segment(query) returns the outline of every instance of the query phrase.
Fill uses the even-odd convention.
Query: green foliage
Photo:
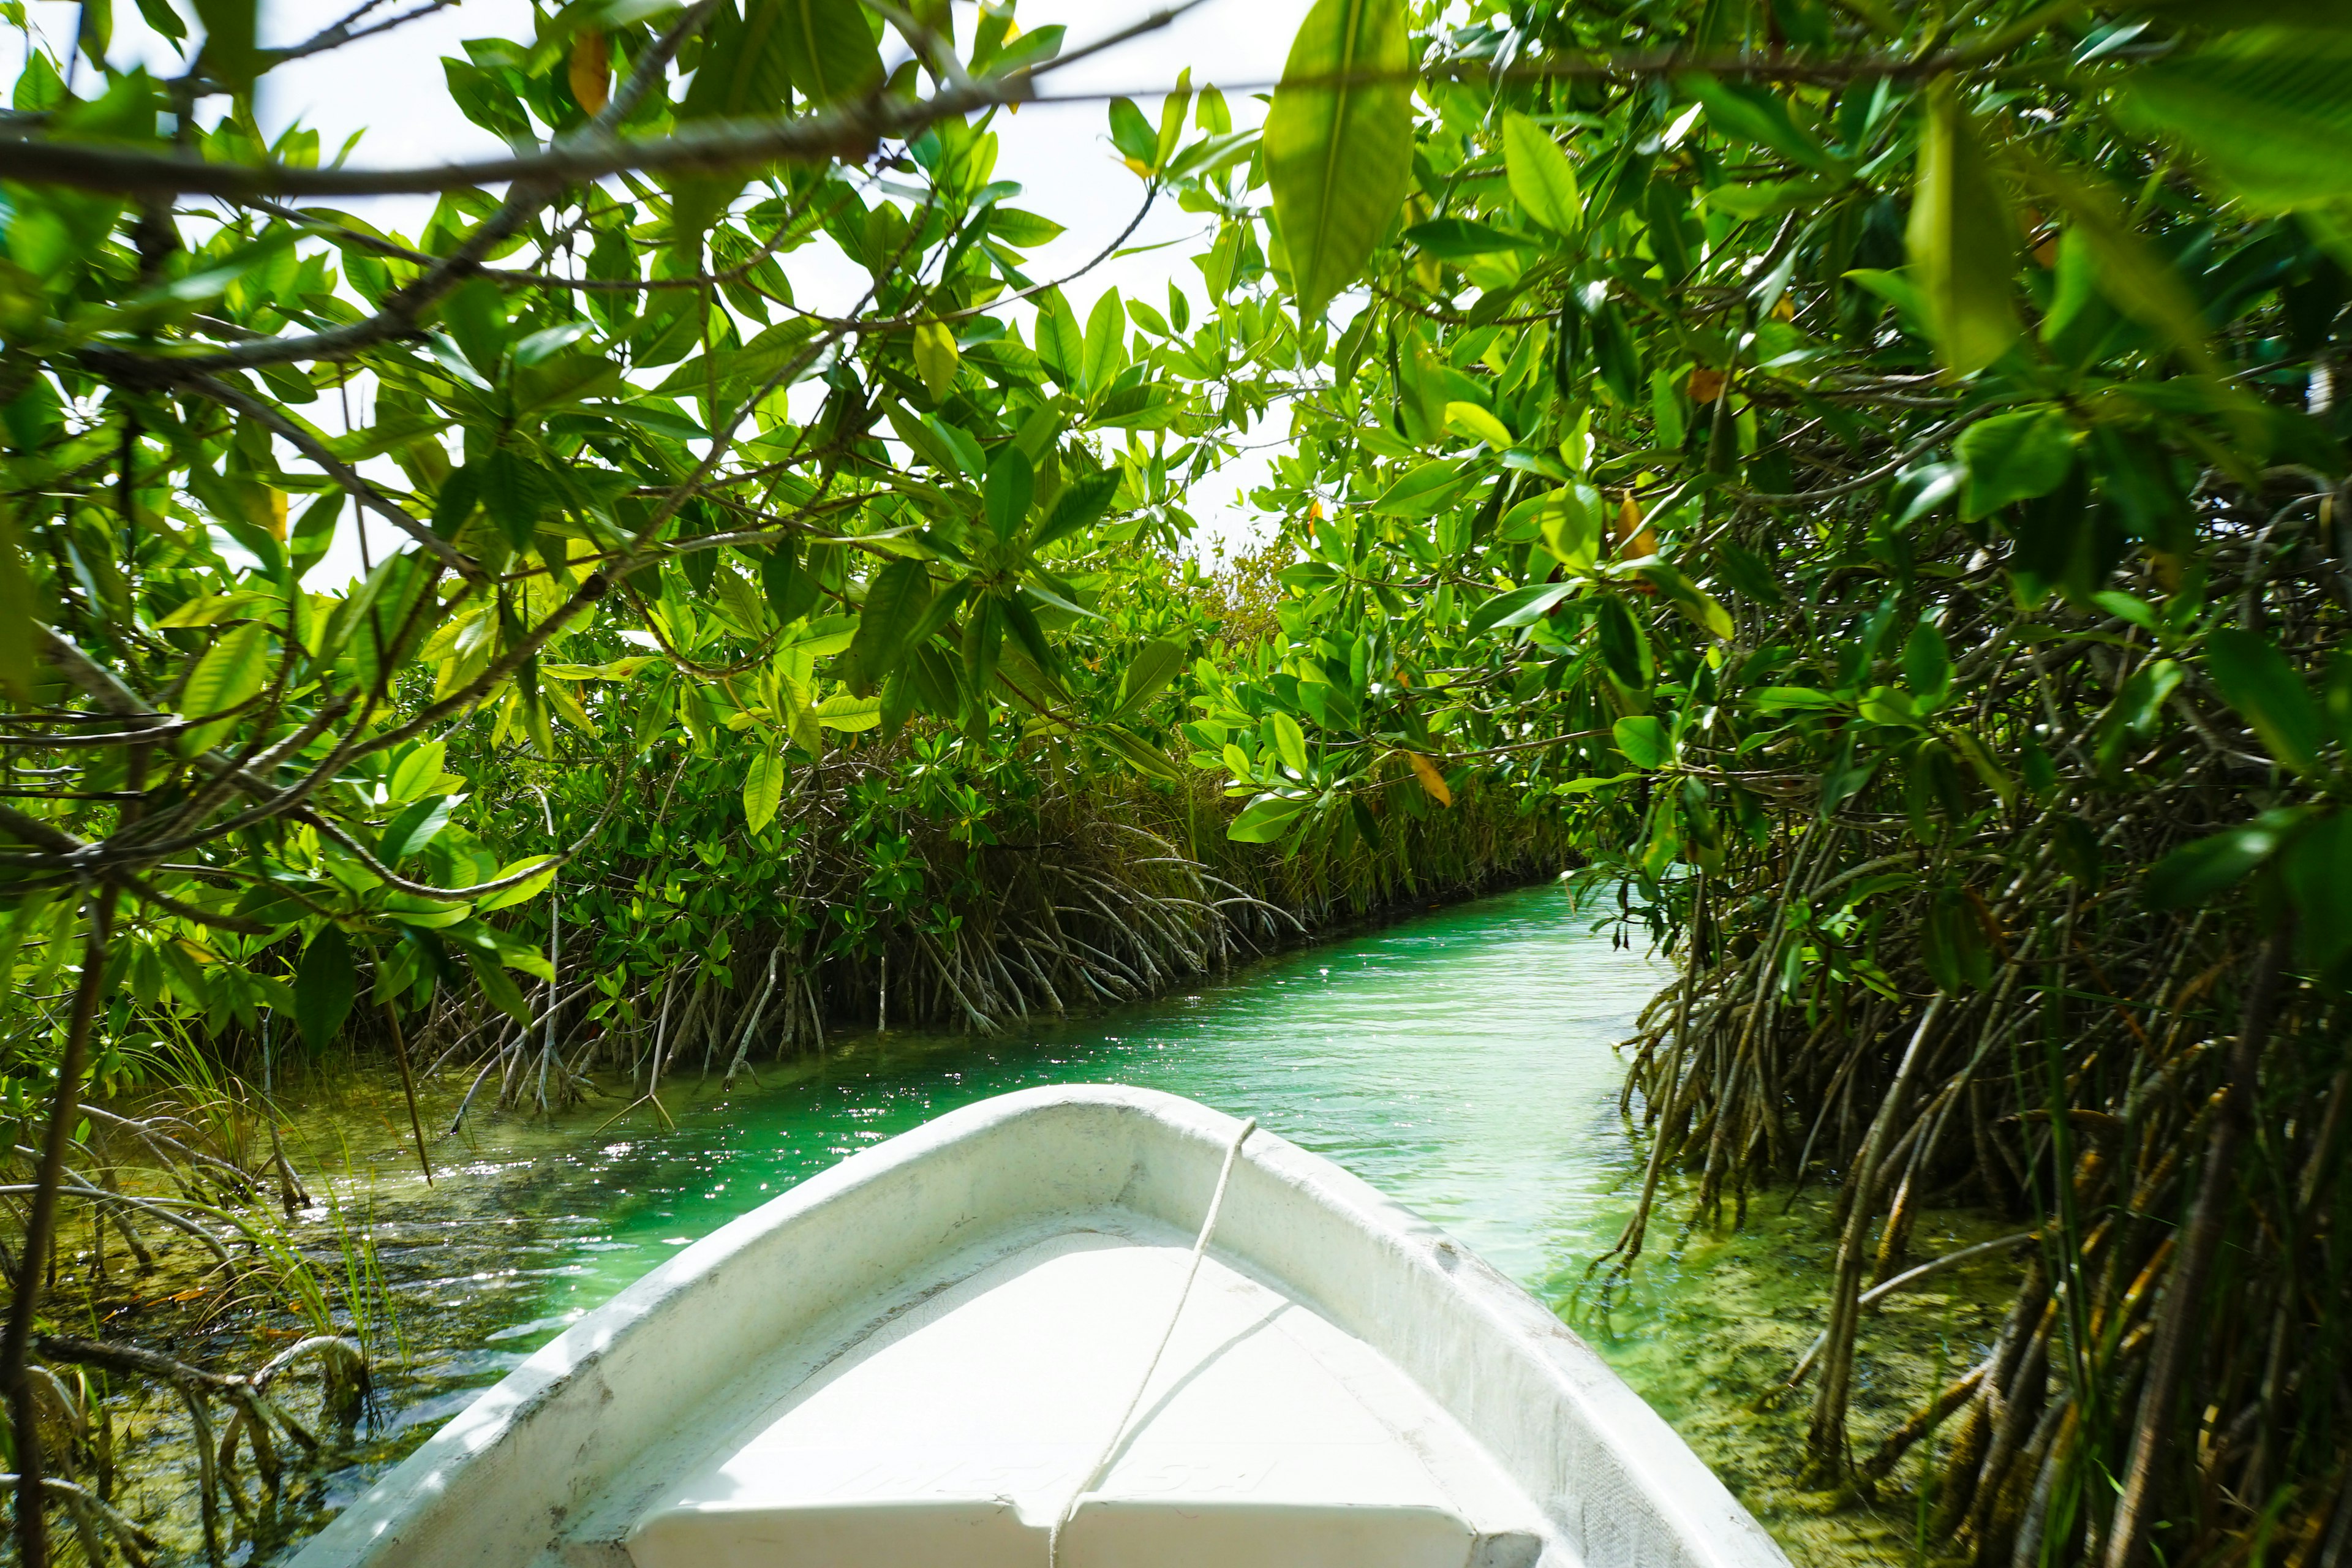
[[[154,214],[66,185],[28,185],[9,209],[5,425],[11,492],[0,541],[0,685],[22,709],[12,759],[54,783],[6,810],[0,904],[38,924],[16,977],[44,984],[73,941],[79,858],[97,855],[124,893],[117,931],[136,1005],[225,1044],[289,1007],[314,1050],[344,1025],[361,986],[403,1011],[438,998],[530,1017],[529,982],[554,979],[539,927],[568,845],[604,864],[618,802],[641,800],[649,758],[680,759],[753,842],[768,842],[831,755],[947,734],[989,756],[1047,753],[1119,774],[1175,779],[1160,717],[1201,644],[1160,564],[1190,530],[1183,487],[1227,456],[1284,363],[1261,247],[1229,265],[1216,361],[1171,330],[1136,333],[1116,289],[1097,296],[1083,332],[1054,293],[1034,346],[1023,337],[1024,252],[1061,229],[1006,205],[986,109],[917,120],[888,195],[830,157],[756,167],[698,159],[664,192],[636,177],[532,189],[509,210],[457,185],[415,236],[384,234],[327,206]],[[588,111],[628,104],[627,133],[715,135],[802,107],[910,100],[920,78],[884,84],[879,22],[851,0],[767,2],[641,20],[563,16],[536,43],[478,38],[444,65],[455,109],[518,146],[600,134]],[[1207,206],[1240,201],[1255,141],[1185,84],[1136,148],[1151,185]],[[316,163],[307,132],[260,141],[246,93],[270,64],[246,8],[206,8],[203,92],[230,107],[188,150],[221,164]],[[37,50],[18,91],[58,139],[152,147],[176,100],[142,73],[82,73],[83,100]],[[862,316],[825,327],[793,307],[794,254],[822,243],[872,279]],[[1059,28],[1007,37],[1001,16],[929,74],[1051,69]],[[357,511],[401,542],[344,584],[314,570]],[[595,780],[550,843],[536,794]],[[96,719],[155,743],[69,745]],[[548,284],[583,251],[593,292]],[[1140,649],[1125,682],[1094,671]],[[341,429],[320,397],[367,412]],[[804,422],[786,394],[814,386]]]
[[[1413,149],[1405,0],[1317,0],[1295,40],[1266,123],[1264,155],[1302,320],[1318,320],[1333,298],[1357,276],[1404,199]]]
[[[1816,1464],[1849,1480],[1848,1392],[1871,1222],[1889,1277],[1921,1201],[1960,1192],[2032,1214],[2067,1291],[2063,1331],[2045,1279],[1971,1415],[1933,1546],[1990,1563],[2132,1557],[2161,1514],[2167,1562],[2235,1561],[2263,1529],[2312,1543],[2351,1417],[2336,1393],[2289,1392],[2347,1164],[2326,1116],[2269,1121],[2230,1219],[2256,1262],[2217,1310],[2279,1328],[2256,1359],[2217,1354],[2214,1430],[2171,1447],[2128,1441],[2147,1332],[2199,1140],[2237,1121],[2221,1048],[2270,953],[2287,968],[2245,1097],[2335,1095],[2305,1041],[2338,1037],[2352,934],[2352,662],[2341,655],[2347,273],[2345,31],[2328,7],[1653,4],[1623,8],[1318,0],[1256,137],[1181,77],[1159,114],[1110,100],[1108,137],[1141,184],[1203,220],[1196,289],[1151,301],[1026,270],[1055,222],[1009,205],[992,117],[1053,71],[1062,37],[987,6],[955,62],[938,26],[837,0],[768,0],[690,13],[565,13],[532,40],[476,39],[445,66],[457,110],[556,172],[496,200],[446,170],[414,173],[440,202],[414,236],[248,191],[352,189],[299,130],[266,142],[252,112],[253,12],[208,8],[202,76],[181,86],[32,55],[17,83],[21,150],[102,174],[11,180],[0,302],[7,499],[0,530],[0,669],[16,775],[0,898],[17,989],[48,996],[109,886],[129,1014],[220,1044],[289,1009],[316,1049],[357,1001],[596,1026],[663,1064],[672,986],[706,1055],[749,1047],[771,971],[919,963],[940,1015],[1135,994],[1140,984],[1065,940],[1091,872],[1036,850],[1150,819],[1149,859],[1328,908],[1569,843],[1684,963],[1672,1011],[1634,1053],[1658,1157],[1698,1168],[1705,1208],[1771,1177],[1838,1172],[1850,1218],[1812,1431]],[[1281,411],[1290,437],[1254,500],[1280,528],[1245,582],[1202,583],[1185,496]],[[1199,881],[1093,928],[1104,942],[1213,945],[1226,900]],[[811,247],[835,250],[869,289],[843,321],[793,300]],[[346,516],[401,536],[346,585],[310,580]],[[2041,1410],[2051,1367],[2084,1414],[2036,1448],[2004,1412]],[[806,974],[778,1016],[820,1027],[827,1008]],[[919,58],[882,79],[888,26]]]
[[[2349,685],[2336,536],[2351,422],[2336,392],[2352,292],[2342,215],[2343,29],[2284,32],[2272,8],[2064,9],[2017,3],[1953,13],[1816,6],[1416,9],[1410,183],[1401,220],[1342,246],[1306,238],[1318,171],[1386,168],[1393,119],[1342,130],[1327,89],[1338,7],[1318,7],[1315,83],[1296,57],[1269,125],[1270,256],[1288,258],[1303,363],[1291,451],[1255,499],[1285,518],[1273,646],[1206,679],[1186,734],[1242,809],[1229,835],[1303,853],[1477,787],[1563,816],[1580,850],[1685,967],[1633,1047],[1655,1159],[1700,1172],[1701,1218],[1768,1179],[1830,1171],[1853,1219],[1811,1430],[1817,1478],[1881,1479],[1928,1417],[1867,1463],[1849,1458],[1853,1335],[1876,1216],[1878,1279],[1894,1272],[1922,1193],[1966,1193],[2047,1220],[2073,1298],[2126,1324],[2168,1264],[2140,1216],[2183,1210],[2220,1061],[2191,1042],[2231,1034],[2262,952],[2282,950],[2295,980],[2263,1071],[2266,1106],[2321,1094],[2351,974]],[[1990,1436],[2004,1392],[1986,1394],[1937,1483],[1962,1501],[1929,1519],[1929,1555],[2063,1562],[2161,1527],[2167,1561],[2217,1561],[2265,1524],[2250,1509],[2188,1524],[2174,1499],[2241,1483],[2242,1458],[2168,1458],[2118,1503],[2133,1456],[2135,1366],[2121,1327],[2063,1349],[2084,1423],[2023,1467]],[[2342,1152],[2265,1110],[2263,1171],[2230,1192],[2233,1226],[2260,1208],[2263,1262],[2225,1288],[2245,1321],[2304,1322],[2273,1283],[2305,1271]],[[2259,1358],[2215,1352],[2194,1404],[2251,1408]],[[2337,1455],[2352,1412],[2332,1396],[2296,1405],[2297,1440]],[[2316,1530],[2325,1490],[2282,1483],[2261,1519]],[[2342,1336],[2341,1315],[2264,1340],[2284,1365]],[[2048,1129],[2067,1117],[2115,1131],[2081,1167]],[[2037,1060],[2045,1017],[2063,1017],[2053,1089]],[[2024,1296],[2012,1342],[2033,1339],[2048,1296]],[[1904,1174],[1870,1169],[1895,1137]]]
[[[326,1049],[349,1016],[357,995],[357,975],[351,946],[339,928],[330,925],[320,930],[303,951],[294,984],[294,1007],[297,1024],[306,1045],[314,1054]]]

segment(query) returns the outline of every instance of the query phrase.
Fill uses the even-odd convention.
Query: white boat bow
[[[1457,1244],[1329,1162],[1261,1131],[1241,1147],[1200,1269],[1176,1312],[1200,1228],[1242,1124],[1189,1100],[1147,1089],[1076,1085],[981,1101],[856,1155],[696,1243],[574,1324],[452,1421],[303,1549],[296,1568],[1787,1568],[1781,1552],[1686,1446],[1553,1314]]]

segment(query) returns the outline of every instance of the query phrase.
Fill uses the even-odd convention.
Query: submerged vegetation
[[[656,1117],[666,1073],[733,1074],[868,1018],[968,1026],[1141,994],[1339,912],[1578,861],[1681,966],[1633,1045],[1627,1096],[1650,1152],[1640,1207],[1592,1290],[1641,1266],[1669,1174],[1696,1180],[1683,1222],[1737,1223],[1767,1188],[1828,1184],[1837,1237],[1822,1337],[1780,1394],[1806,1404],[1805,1483],[1853,1496],[1924,1456],[1919,1553],[1982,1563],[2339,1563],[2352,1536],[2344,984],[2352,957],[2352,675],[2342,313],[2352,294],[2352,35],[2337,5],[1717,0],[1583,6],[1320,0],[1259,131],[1182,77],[1153,114],[1112,99],[1108,136],[1139,191],[1200,216],[1199,291],[1079,304],[1024,256],[1061,231],[998,174],[992,121],[1086,51],[996,4],[579,0],[447,63],[451,103],[513,153],[429,170],[322,166],[312,133],[260,134],[255,82],[310,52],[366,45],[360,17],[276,47],[249,0],[141,4],[186,63],[168,78],[108,66],[110,8],[85,5],[73,47],[28,53],[9,121],[0,312],[0,687],[11,1175],[6,1385],[22,1560],[46,1563],[51,1514],[91,1557],[143,1547],[107,1501],[92,1379],[153,1377],[184,1393],[208,1466],[305,1443],[269,1384],[69,1335],[47,1286],[64,1236],[90,1261],[170,1230],[266,1292],[315,1302],[323,1406],[352,1388],[365,1263],[331,1290],[263,1222],[303,1184],[242,1088],[155,1115],[124,1090],[225,1079],[364,1038],[416,1075],[467,1072],[473,1105],[559,1107],[597,1085]],[[2024,1280],[1994,1342],[1904,1420],[1857,1428],[1853,1377],[1868,1306],[1945,1261],[1910,1256],[1916,1215],[1958,1202],[2013,1217]],[[1205,576],[1184,497],[1271,416],[1290,429],[1259,506],[1281,519],[1270,551]],[[866,279],[849,308],[795,301],[795,254],[817,247]],[[334,590],[315,571],[359,516],[398,546]],[[386,192],[438,197],[415,237],[322,204]]]

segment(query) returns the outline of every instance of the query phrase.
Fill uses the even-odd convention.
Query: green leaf
[[[1646,634],[1622,600],[1612,593],[1599,597],[1596,623],[1603,661],[1612,678],[1621,686],[1633,690],[1646,689],[1654,675],[1654,662]]]
[[[471,366],[486,379],[495,377],[506,351],[511,324],[498,287],[487,279],[476,279],[447,294],[441,306],[443,324]]]
[[[2343,31],[2263,27],[2223,35],[2196,48],[2139,66],[2127,77],[2123,97],[2128,118],[2141,129],[2175,134],[2189,145],[2221,181],[2257,207],[2278,212],[2331,201],[2352,191],[2352,98],[2343,87],[2352,65],[2352,36]]]
[[[1985,784],[2005,805],[2013,803],[2017,791],[2017,783],[1994,759],[1983,742],[1972,732],[1958,729],[1946,729],[1944,738],[1958,751]]]
[[[775,13],[785,68],[793,86],[814,103],[830,103],[873,91],[882,84],[884,65],[863,8],[853,0],[749,0],[752,16],[747,19],[747,44],[757,48],[753,29]]]
[[[766,629],[766,605],[762,596],[728,563],[721,562],[712,569],[709,586],[726,614],[746,636],[758,637]]]
[[[1001,448],[988,467],[983,484],[984,512],[992,530],[1000,539],[1010,540],[1017,536],[1025,522],[1030,510],[1034,486],[1034,474],[1029,461],[1015,446],[1008,445]]]
[[[1084,339],[1081,386],[1091,395],[1106,391],[1128,363],[1125,338],[1127,320],[1124,305],[1116,288],[1106,289],[1090,313]]]
[[[257,620],[232,629],[213,645],[194,665],[180,692],[178,710],[192,720],[218,720],[198,724],[181,737],[182,754],[194,755],[207,750],[233,727],[235,720],[218,718],[249,700],[261,690],[268,673],[270,652],[269,628]]]
[[[2074,219],[2069,235],[2086,253],[2099,291],[2126,315],[2166,336],[2191,367],[2211,374],[2216,370],[2202,309],[2178,270],[2132,229],[2128,216],[2114,193],[2096,175],[2077,174],[2043,161],[2024,146],[2008,148],[2006,156],[2032,190]],[[2059,334],[2045,324],[2045,342]]]
[[[1160,123],[1154,146],[1153,168],[1163,168],[1181,139],[1185,119],[1192,97],[1191,71],[1188,66],[1179,72],[1176,87],[1163,98]]]
[[[185,24],[167,0],[136,0],[142,18],[159,35],[174,41],[184,38],[188,35]]]
[[[32,583],[18,542],[12,510],[5,505],[0,505],[0,690],[21,705],[30,706],[37,675],[33,630],[36,620]]]
[[[1940,359],[1953,376],[1964,376],[1984,368],[2006,353],[2020,331],[2011,295],[2018,234],[1993,179],[1970,117],[1948,75],[1931,82],[1907,237],[1909,257]]]
[[[1045,296],[1039,306],[1035,330],[1037,355],[1058,384],[1067,390],[1081,390],[1087,344],[1071,309],[1057,289]]]
[[[2250,724],[2278,763],[2309,778],[2325,777],[2320,753],[2324,740],[2321,712],[2294,667],[2279,649],[2254,633],[2226,626],[2213,633],[2207,647],[2207,667],[2218,689]]]
[[[681,121],[712,118],[737,119],[777,113],[783,108],[792,85],[785,36],[797,0],[748,0],[749,15],[745,16],[735,0],[722,0],[719,11],[706,26],[699,66],[694,72],[677,116]]]
[[[534,542],[538,523],[552,500],[552,487],[539,465],[503,447],[490,454],[482,464],[478,486],[482,503],[510,544],[518,551],[529,549]]]
[[[1715,637],[1728,641],[1736,629],[1727,611],[1713,595],[1694,584],[1680,570],[1663,561],[1653,561],[1637,568],[1639,576],[1651,584],[1685,617]]]
[[[993,595],[980,596],[964,625],[961,648],[966,689],[977,699],[984,699],[993,683],[1000,660],[1005,620],[1002,600]]]
[[[1930,330],[1928,301],[1909,269],[1894,270],[1858,268],[1847,271],[1843,277],[1895,306],[1906,328],[1927,336]]]
[[[1140,110],[1130,99],[1120,97],[1112,100],[1108,110],[1112,143],[1138,174],[1148,175],[1158,164],[1159,134]]]
[[[2296,913],[2294,934],[2298,960],[2325,981],[2352,952],[2352,814],[2338,810],[2312,823],[2297,835],[2282,862],[2286,887]]]
[[[1001,597],[998,603],[1006,628],[1013,634],[1017,647],[1039,670],[1050,678],[1055,671],[1056,662],[1034,609],[1016,593]],[[1029,592],[1038,592],[1033,585]]]
[[[243,89],[254,80],[258,62],[257,23],[257,0],[194,0],[195,10],[206,32],[200,58],[210,74],[235,88]]]
[[[1514,506],[1505,519],[1504,536],[1517,540],[1531,530],[1542,540],[1549,553],[1574,572],[1591,572],[1598,561],[1601,531],[1601,511],[1598,492],[1580,483],[1560,487]]]
[[[752,833],[757,834],[773,819],[780,804],[787,767],[779,752],[763,748],[754,756],[745,776],[741,795],[747,824]]]
[[[486,895],[473,903],[476,913],[486,913],[526,902],[545,889],[553,882],[561,868],[561,863],[551,857],[534,856],[504,866],[491,880],[502,880],[537,863],[544,867],[541,872],[511,886]]]
[[[1849,172],[1843,161],[1834,156],[1811,133],[1796,124],[1784,102],[1761,86],[1727,83],[1704,73],[1690,73],[1676,79],[1675,86],[1704,104],[1710,125],[1724,135],[1764,146],[1799,163],[1822,173],[1843,175]]]
[[[533,1022],[531,1010],[517,984],[496,959],[468,948],[466,953],[468,965],[487,999],[509,1017],[527,1027]]]
[[[902,661],[911,638],[931,602],[932,590],[926,564],[917,560],[898,560],[882,568],[868,588],[850,651],[863,681],[877,684]]]
[[[1281,838],[1307,805],[1305,800],[1266,795],[1252,802],[1228,827],[1227,837],[1234,841],[1250,843],[1272,843]]]
[[[1956,451],[1968,468],[1962,508],[1964,519],[1973,521],[2014,502],[2054,492],[2066,479],[2074,464],[2074,431],[2063,407],[2044,403],[1986,419],[1970,426],[1958,438]]]
[[[943,428],[929,416],[919,416],[894,402],[884,411],[893,431],[923,462],[945,475],[964,472],[964,458],[958,446],[940,434]]]
[[[786,626],[802,618],[814,606],[823,590],[814,575],[799,565],[795,542],[788,538],[775,545],[761,567],[761,584],[778,625]]]
[[[345,503],[344,492],[339,487],[329,489],[306,507],[291,531],[289,551],[291,575],[298,580],[325,555],[331,546]]]
[[[1404,229],[1402,239],[1444,259],[1457,261],[1509,251],[1530,251],[1536,247],[1527,237],[1510,233],[1484,223],[1455,217],[1433,219]]]
[[[990,210],[987,221],[990,235],[1019,248],[1033,248],[1048,243],[1065,231],[1065,226],[1039,215],[1000,204]]]
[[[517,366],[510,378],[517,415],[541,414],[596,398],[609,397],[626,389],[619,366],[599,354],[591,353],[566,353],[536,361],[523,359],[533,340],[529,338],[517,349]],[[549,333],[533,333],[533,339],[544,341]],[[733,374],[744,374],[739,363]]]
[[[1119,700],[1114,714],[1121,719],[1138,713],[1186,664],[1184,645],[1170,639],[1160,638],[1146,643],[1129,661],[1119,688]]]
[[[1817,205],[1835,195],[1843,182],[1826,178],[1816,177],[1714,186],[1704,193],[1707,207],[1743,220],[1756,220]]]
[[[1577,591],[1577,584],[1537,584],[1496,595],[1483,603],[1470,616],[1465,633],[1472,637],[1492,629],[1523,626],[1542,619]]]
[[[1470,481],[1464,459],[1435,459],[1420,464],[1393,483],[1372,504],[1371,510],[1381,515],[1403,517],[1430,517],[1452,505]]]
[[[1940,889],[1932,901],[1923,932],[1922,959],[1938,990],[1956,993],[1980,987],[1990,979],[1991,953],[1981,917],[1966,893],[1958,888]]]
[[[293,987],[297,1026],[310,1053],[315,1057],[325,1049],[348,1018],[357,995],[357,967],[344,931],[331,924],[317,931],[303,952]]]
[[[1187,776],[1172,759],[1140,737],[1117,724],[1108,724],[1092,731],[1094,736],[1141,774],[1171,782],[1183,782]]]
[[[415,798],[436,784],[443,774],[446,759],[446,744],[443,742],[432,742],[416,745],[401,757],[387,777],[384,793],[391,801],[405,803]]]
[[[987,466],[985,458],[978,442],[961,426],[927,414],[920,424],[939,439],[954,457],[956,466],[968,475],[978,479],[984,473]]]
[[[844,9],[870,49],[871,44],[853,0],[746,0],[748,14],[740,11],[734,0],[724,0],[705,29],[700,60],[677,114],[680,122],[709,119],[733,120],[780,114],[791,93],[806,45],[793,37],[823,12],[836,19]],[[740,174],[685,174],[671,181],[673,243],[682,254],[698,255],[701,237],[744,187]]]
[[[1503,139],[1508,186],[1515,200],[1531,219],[1556,233],[1565,235],[1580,226],[1582,213],[1577,178],[1571,162],[1549,132],[1524,115],[1512,110],[1504,116]]]
[[[1902,661],[1906,680],[1916,699],[1926,708],[1938,707],[1948,697],[1953,669],[1948,646],[1938,627],[1924,618],[1916,624],[1905,646]]]
[[[1120,483],[1120,472],[1115,468],[1105,468],[1073,480],[1066,486],[1047,519],[1030,543],[1031,551],[1041,551],[1049,544],[1093,527],[1108,511]]]
[[[1554,794],[1569,796],[1587,795],[1634,780],[1641,776],[1639,773],[1625,773],[1608,776],[1585,776],[1565,782],[1554,787]]]
[[[2271,810],[2252,821],[2192,842],[2172,852],[2147,873],[2143,896],[2151,907],[2160,910],[2185,908],[2210,902],[2267,861],[2281,847],[2305,814],[2299,809]]]
[[[1263,132],[1263,153],[1302,322],[1319,319],[1336,295],[1358,276],[1408,194],[1412,150],[1412,78],[1404,0],[1317,0],[1295,38]]]
[[[452,810],[464,796],[436,794],[414,801],[395,816],[380,835],[378,855],[388,865],[397,866],[399,862],[421,851],[448,823]]]
[[[1269,716],[1267,723],[1271,741],[1281,761],[1296,774],[1304,777],[1309,773],[1309,760],[1303,731],[1297,721],[1288,714],[1278,711]]]
[[[1665,766],[1674,757],[1673,742],[1662,722],[1654,715],[1635,715],[1618,720],[1612,726],[1612,736],[1615,748],[1638,768],[1646,771],[1654,771]]]

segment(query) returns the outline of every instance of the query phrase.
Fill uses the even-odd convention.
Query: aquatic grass
[[[427,1075],[462,1073],[466,1087],[449,1131],[483,1108],[555,1110],[612,1079],[630,1085],[614,1110],[666,1116],[663,1089],[681,1074],[732,1080],[756,1067],[821,1048],[830,1029],[891,1025],[992,1035],[1032,1018],[1129,1003],[1403,900],[1441,898],[1558,869],[1568,854],[1555,818],[1528,816],[1502,796],[1467,798],[1457,811],[1402,816],[1391,844],[1336,846],[1302,857],[1193,833],[1192,824],[1223,811],[1207,781],[1166,785],[1113,771],[927,732],[895,744],[845,747],[813,767],[795,798],[764,831],[749,830],[721,788],[698,787],[719,765],[688,753],[643,817],[620,826],[600,884],[572,889],[556,981],[534,991],[527,1018],[512,1017],[470,995],[436,995],[415,1032]],[[550,795],[557,839],[602,802],[560,784]],[[523,913],[516,933],[543,944],[539,915]]]
[[[335,1183],[323,1184],[321,1200],[333,1232],[343,1306],[352,1333],[371,1365],[389,1363],[405,1367],[412,1357],[395,1300],[388,1288],[376,1244],[377,1215],[373,1193],[368,1193],[355,1219]],[[357,1185],[347,1155],[345,1185]]]

